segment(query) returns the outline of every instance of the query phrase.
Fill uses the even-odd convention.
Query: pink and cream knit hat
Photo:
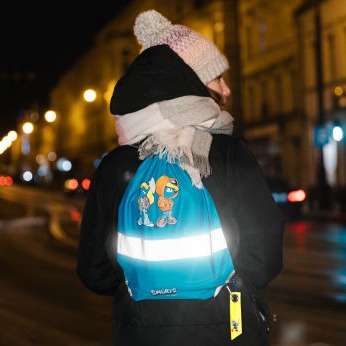
[[[182,25],[174,25],[166,18],[161,14],[155,10],[149,10],[139,14],[136,19],[134,27],[134,33],[138,41],[142,46],[142,50],[158,45],[166,44],[185,61],[185,63],[191,67],[205,85],[225,72],[229,67],[227,59],[219,50],[215,44],[198,33],[187,27]]]

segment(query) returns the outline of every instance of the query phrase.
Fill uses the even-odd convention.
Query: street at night
[[[346,273],[345,268],[346,258],[345,254],[346,246],[346,224],[333,221],[310,221],[291,222],[286,226],[284,248],[284,258],[285,268],[280,275],[265,292],[276,322],[272,323],[272,339],[273,345],[288,345],[325,346],[330,345],[341,346],[346,344],[346,322],[345,318],[346,308]]]
[[[72,202],[64,196],[57,194],[48,199],[49,193],[14,187],[3,192],[9,200],[17,198],[25,203],[25,207],[6,201],[1,200],[0,244],[0,264],[1,270],[0,285],[1,289],[0,306],[0,345],[8,346],[43,345],[110,345],[111,314],[109,309],[112,299],[94,295],[83,287],[75,274],[76,249],[73,245],[71,239],[77,240],[78,220],[67,219],[75,209]],[[70,230],[70,237],[58,231],[63,231],[60,225],[56,225],[57,214],[65,230]]]
[[[56,194],[14,186],[0,190],[1,209],[0,236],[1,295],[0,300],[0,345],[9,346],[42,345],[60,346],[64,345],[105,346],[111,344],[111,321],[112,297],[102,297],[89,292],[79,281],[75,273],[76,251],[76,243],[78,235],[78,219],[73,220],[71,210],[75,211],[82,206],[82,202]],[[264,292],[274,318],[271,324],[271,346],[342,346],[346,344],[345,320],[346,306],[346,255],[346,223],[339,221],[304,220],[287,224],[284,244],[285,268]],[[24,204],[29,198],[36,201],[30,208],[10,202],[20,193]],[[51,214],[56,210],[60,210],[58,225],[51,225],[57,221]]]
[[[50,2],[7,3],[0,24],[2,50],[0,64],[0,346],[111,346],[114,297],[95,294],[83,285],[76,271],[78,245],[83,208],[89,188],[92,193],[85,214],[77,271],[85,284],[101,292],[112,292],[112,272],[102,247],[110,228],[118,227],[117,243],[112,244],[129,290],[148,293],[143,299],[184,298],[193,300],[225,283],[235,267],[240,280],[257,285],[267,282],[281,267],[281,249],[282,220],[275,207],[280,207],[287,218],[283,241],[283,270],[262,291],[270,311],[269,330],[270,346],[346,346],[346,58],[346,1],[326,0],[265,1],[261,0],[150,0],[104,0],[84,6]],[[195,308],[181,309],[175,304],[160,301],[145,308],[131,301],[125,294],[116,294],[121,317],[116,333],[128,344],[195,346],[200,341],[191,340],[191,329],[197,330],[202,344],[229,342],[219,330],[228,327],[236,333],[246,330],[242,337],[228,344],[260,344],[263,338],[252,330],[265,330],[265,307],[251,289],[244,289],[241,302],[233,291],[229,304],[205,300],[206,314]],[[192,186],[174,174],[154,172],[156,157],[166,166],[173,164],[190,175]],[[201,192],[205,176],[209,182],[208,193],[196,200],[194,186]],[[180,218],[178,209],[192,220],[175,225]],[[161,193],[161,184],[167,177],[170,185]],[[138,181],[140,189],[124,193],[128,186],[135,187]],[[158,227],[170,226],[169,232],[156,232]],[[209,233],[202,234],[204,219],[208,227]]]

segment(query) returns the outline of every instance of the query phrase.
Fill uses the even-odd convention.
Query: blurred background
[[[275,200],[285,213],[288,222],[285,237],[285,270],[266,292],[273,310],[272,345],[346,345],[346,154],[346,1],[334,0],[174,0],[170,1],[146,0],[118,1],[98,1],[85,8],[73,8],[63,3],[48,5],[26,4],[15,9],[15,15],[2,22],[2,48],[0,72],[0,206],[0,265],[3,272],[0,284],[8,290],[0,302],[0,317],[9,328],[0,330],[0,345],[82,345],[108,345],[110,318],[108,310],[110,302],[87,293],[74,277],[74,260],[81,211],[91,178],[102,157],[117,145],[113,119],[109,110],[109,103],[115,84],[140,51],[132,31],[135,18],[140,11],[155,8],[174,23],[185,24],[212,40],[228,58],[231,68],[224,78],[233,90],[227,107],[235,119],[235,132],[248,142],[262,167]],[[46,321],[50,310],[40,312],[35,323],[15,317],[23,304],[30,314],[34,308],[23,301],[16,305],[14,297],[29,291],[31,302],[54,304],[45,289],[56,292],[54,296],[64,308],[60,319],[52,320],[49,328],[43,329],[40,318]],[[32,265],[26,274],[25,284],[15,277],[14,271],[21,270],[26,262]],[[53,275],[49,253],[55,254],[60,281]],[[18,328],[22,331],[16,340],[13,335]],[[70,279],[71,292],[63,285]],[[95,315],[101,321],[93,325]],[[67,322],[73,319],[76,327]]]
[[[2,67],[2,81],[5,86],[0,109],[3,124],[0,135],[1,173],[12,177],[15,181],[56,188],[62,187],[67,177],[90,178],[101,157],[117,144],[113,122],[109,109],[109,101],[115,84],[138,53],[139,48],[132,32],[133,23],[137,12],[149,8],[156,8],[172,20],[190,26],[215,42],[229,59],[231,68],[226,78],[232,90],[229,111],[234,115],[236,131],[250,143],[268,178],[285,180],[287,184],[302,188],[309,193],[308,207],[312,210],[345,210],[346,163],[345,158],[346,70],[345,1],[308,1],[292,0],[282,3],[278,1],[199,1],[161,3],[154,1],[123,1],[113,5],[112,12],[101,4],[89,10],[83,23],[76,21],[84,14],[76,11],[64,16],[64,7],[48,18],[57,20],[56,31],[62,30],[61,36],[54,40],[54,35],[24,51],[23,38],[12,50],[17,56],[11,58],[12,63]],[[35,60],[39,52],[41,66],[23,70],[23,60]],[[39,26],[36,21],[35,33],[45,34],[46,26]],[[63,161],[71,169],[61,168]],[[75,30],[70,29],[75,17]],[[19,34],[25,36],[25,27]],[[64,47],[59,40],[65,40]]]

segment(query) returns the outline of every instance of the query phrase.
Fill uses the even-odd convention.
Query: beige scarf
[[[201,179],[208,176],[211,172],[208,157],[213,134],[219,133],[231,135],[233,130],[233,118],[227,111],[222,111],[216,102],[209,97],[191,96],[185,96],[152,104],[138,111],[119,116],[115,114],[116,131],[118,135],[118,141],[119,145],[135,144],[143,140],[139,148],[140,160],[156,154],[161,158],[165,156],[168,162],[178,162],[181,168],[187,172],[191,178],[192,184],[199,188],[203,187]]]

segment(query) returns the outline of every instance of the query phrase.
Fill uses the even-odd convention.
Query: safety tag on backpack
[[[230,322],[231,340],[235,339],[237,337],[242,334],[242,323],[241,302],[241,293],[239,292],[231,292],[230,297]]]

